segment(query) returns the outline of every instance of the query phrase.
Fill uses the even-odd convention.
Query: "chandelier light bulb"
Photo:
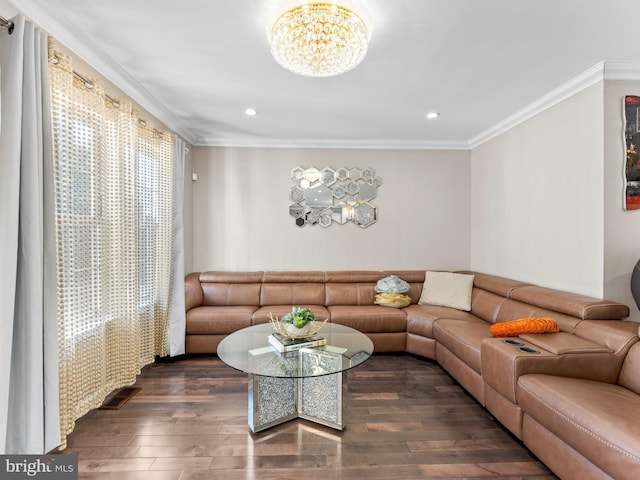
[[[313,2],[295,6],[281,14],[275,21],[270,32],[270,42],[271,52],[275,60],[286,69],[297,74],[314,77],[327,77],[347,72],[357,66],[366,56],[370,33],[363,17],[347,7],[327,2]]]

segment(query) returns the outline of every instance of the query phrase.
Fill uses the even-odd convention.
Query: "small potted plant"
[[[322,322],[315,321],[315,315],[309,308],[293,307],[291,312],[287,313],[280,319],[269,314],[270,320],[274,329],[278,332],[290,338],[304,338],[314,334],[321,329],[326,321]]]
[[[281,319],[282,322],[286,324],[292,324],[296,329],[301,329],[310,322],[315,321],[315,316],[311,310],[307,308],[293,307],[292,311],[284,315]]]

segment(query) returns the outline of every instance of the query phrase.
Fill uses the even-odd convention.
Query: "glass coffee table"
[[[268,336],[274,331],[269,323],[244,328],[227,336],[218,344],[217,355],[226,365],[249,374],[248,393],[248,423],[252,432],[258,432],[296,418],[302,418],[340,430],[344,429],[343,410],[343,390],[345,385],[342,373],[366,361],[373,352],[373,344],[367,336],[357,330],[337,324],[326,323],[318,335],[326,338],[326,346],[303,348],[293,352],[279,353],[269,345]]]

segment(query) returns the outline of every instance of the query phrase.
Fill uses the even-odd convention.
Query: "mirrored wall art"
[[[377,207],[369,202],[377,196],[377,189],[381,184],[381,179],[375,176],[373,168],[352,168],[342,167],[335,169],[328,167],[320,169],[313,167],[305,168],[298,166],[291,170],[291,180],[296,184],[290,189],[289,197],[294,203],[289,206],[289,212],[298,226],[313,225],[328,227],[334,223],[341,224],[352,222],[364,229],[376,222]]]

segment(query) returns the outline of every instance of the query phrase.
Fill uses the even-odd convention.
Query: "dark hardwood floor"
[[[185,357],[177,361],[158,363],[144,368],[136,384],[142,390],[119,410],[94,410],[78,421],[75,430],[69,437],[66,453],[79,454],[80,479],[226,480],[336,479],[399,480],[457,478],[552,479],[556,477],[434,362],[407,355],[376,355],[362,365],[348,372],[345,405],[346,428],[342,432],[301,420],[295,420],[252,436],[247,425],[247,376],[224,365],[216,356]]]

